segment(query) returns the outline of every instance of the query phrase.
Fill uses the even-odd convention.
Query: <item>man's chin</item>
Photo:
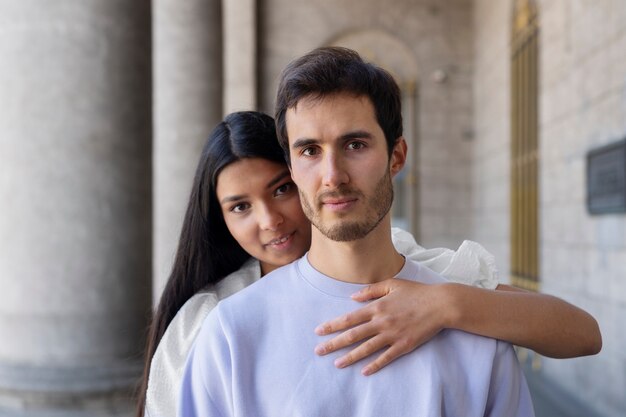
[[[346,242],[360,240],[367,236],[372,229],[371,226],[360,223],[347,223],[343,222],[341,225],[337,225],[325,227],[317,227],[320,232],[329,239],[339,242]]]

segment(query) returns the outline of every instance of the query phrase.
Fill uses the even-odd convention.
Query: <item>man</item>
[[[293,179],[298,184],[302,207],[313,225],[310,251],[303,258],[275,271],[241,292],[223,301],[207,318],[188,362],[183,383],[180,413],[187,416],[533,416],[532,406],[525,381],[510,344],[453,330],[445,330],[415,351],[406,355],[375,374],[365,377],[353,366],[337,372],[332,355],[320,357],[313,352],[319,341],[313,330],[317,324],[354,309],[357,305],[349,296],[364,286],[394,275],[425,283],[441,283],[443,279],[430,270],[402,257],[393,247],[390,231],[390,209],[393,199],[392,177],[404,167],[407,148],[403,138],[399,89],[391,76],[379,68],[363,62],[356,52],[341,48],[320,48],[293,62],[283,71],[277,97],[276,120],[279,138],[289,160]]]

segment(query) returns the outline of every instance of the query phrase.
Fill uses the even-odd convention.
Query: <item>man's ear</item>
[[[392,150],[389,164],[391,177],[394,177],[404,166],[406,162],[407,154],[407,143],[402,135],[396,142]]]

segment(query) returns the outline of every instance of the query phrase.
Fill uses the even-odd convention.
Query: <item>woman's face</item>
[[[228,229],[245,251],[260,261],[263,275],[302,256],[309,249],[311,236],[311,227],[301,208],[297,189],[292,180],[287,166],[260,158],[246,158],[226,166],[219,175],[217,181],[216,193]]]

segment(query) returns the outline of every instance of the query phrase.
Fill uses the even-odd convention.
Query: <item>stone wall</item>
[[[588,151],[626,136],[626,5],[623,1],[573,2],[564,0],[539,2],[540,40],[540,79],[539,114],[540,160],[540,246],[542,291],[561,297],[587,310],[599,321],[605,346],[598,356],[570,360],[543,359],[542,370],[546,376],[605,415],[622,415],[626,409],[626,354],[624,350],[626,327],[626,215],[589,215],[586,209],[586,156]],[[492,0],[476,0],[474,7],[474,102],[473,197],[474,228],[472,236],[495,253],[504,277],[508,271],[509,222],[509,155],[510,101],[509,50],[512,3]]]

